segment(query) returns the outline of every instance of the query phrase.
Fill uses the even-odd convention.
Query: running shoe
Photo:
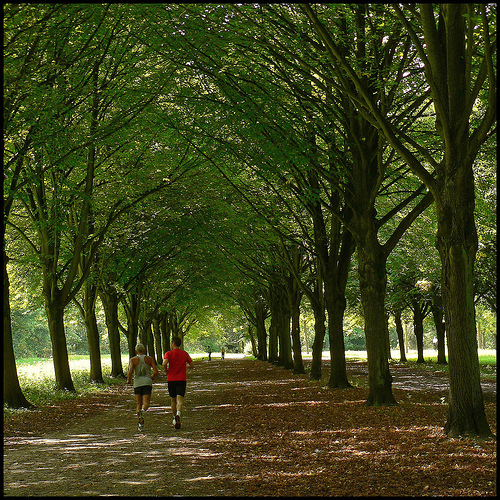
[[[175,420],[174,418],[175,423],[174,426],[175,424],[175,429],[180,429],[181,427],[180,417],[179,415],[175,415]]]

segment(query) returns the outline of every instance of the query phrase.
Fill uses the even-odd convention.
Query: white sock
[[[178,416],[181,416],[181,411],[178,410],[177,413]]]

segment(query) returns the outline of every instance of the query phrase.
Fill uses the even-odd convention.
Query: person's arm
[[[194,364],[193,361],[189,355],[188,354],[187,364],[188,362],[188,366],[191,370],[192,369],[194,368]]]
[[[129,386],[132,382],[132,376],[134,368],[134,364],[133,359],[135,358],[131,358],[129,363],[129,367],[127,379],[127,383]]]
[[[165,358],[162,363],[163,368],[164,368],[166,374],[168,371],[168,358]]]

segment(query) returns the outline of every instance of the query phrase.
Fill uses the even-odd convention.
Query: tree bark
[[[107,326],[111,361],[111,371],[110,376],[113,377],[125,378],[123,371],[121,356],[120,339],[118,312],[119,299],[118,294],[114,286],[110,284],[104,284],[99,288],[101,301],[104,307],[106,326]]]
[[[443,320],[443,316],[444,316],[441,303],[441,297],[434,297],[431,306],[431,308],[434,320],[436,330],[437,346],[438,355],[437,356],[437,364],[447,364],[445,348],[445,324]]]
[[[450,400],[445,432],[451,436],[468,435],[492,436],[486,417],[480,379],[475,320],[473,285],[473,269],[477,247],[477,235],[474,220],[474,186],[471,168],[467,174],[447,179],[443,191],[443,203],[437,204],[438,224],[437,247],[442,261],[442,279],[441,284],[448,345],[448,357],[450,384]]]
[[[395,312],[394,316],[399,345],[400,353],[400,362],[407,362],[405,351],[405,347],[404,334],[401,318],[401,311],[399,310]]]
[[[11,314],[9,298],[10,285],[7,268],[8,258],[4,250],[3,277],[4,289],[3,298],[3,372],[4,377],[3,386],[3,400],[5,404],[12,408],[32,408],[34,405],[27,400],[20,387],[13,346],[12,333]]]
[[[369,377],[369,394],[365,406],[392,405],[397,404],[392,391],[392,377],[390,373],[386,349],[386,320],[385,306],[386,280],[386,258],[382,248],[378,242],[375,232],[368,225],[363,244],[357,244],[358,260],[358,269],[362,304],[364,313]]]
[[[267,360],[267,335],[265,327],[265,321],[267,313],[267,308],[266,304],[263,299],[257,299],[254,304],[255,323],[257,340],[257,359],[262,360]]]
[[[291,275],[287,277],[286,282],[285,281],[288,301],[288,306],[291,313],[291,331],[293,355],[293,372],[297,374],[301,374],[305,373],[302,357],[302,352],[300,336],[300,306],[302,295],[298,281]],[[292,254],[292,262],[297,269],[299,265],[299,255],[297,251],[293,249]]]
[[[156,363],[161,366],[163,358],[162,355],[161,338],[160,319],[157,315],[153,318],[152,327],[156,358]]]
[[[423,316],[419,299],[412,299],[413,313],[413,318],[414,334],[416,338],[417,352],[417,363],[424,363],[424,358],[423,351],[424,347],[423,342],[424,331],[423,326]]]
[[[322,376],[322,356],[324,339],[326,332],[326,325],[325,327],[326,317],[324,307],[318,304],[314,305],[311,304],[313,309],[315,322],[314,326],[315,334],[312,347],[312,358],[310,376],[310,380],[320,380]]]
[[[95,311],[95,304],[97,296],[97,288],[93,283],[86,282],[83,288],[83,303],[84,319],[86,327],[89,352],[90,362],[90,381],[97,383],[104,383],[102,374],[101,357],[99,333]]]
[[[274,362],[286,369],[293,369],[293,363],[291,349],[290,322],[290,314],[286,290],[278,284],[271,284],[269,292],[269,303],[271,314],[270,337],[270,352],[269,361]],[[271,353],[271,347],[273,350]]]
[[[71,392],[76,392],[71,376],[68,355],[64,324],[64,302],[61,296],[61,291],[54,285],[52,293],[47,292],[48,287],[50,290],[50,285],[45,284],[44,290],[45,308],[48,320],[48,325],[50,334],[56,383],[57,389],[67,390]]]

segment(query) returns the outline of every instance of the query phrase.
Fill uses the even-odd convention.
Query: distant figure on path
[[[153,358],[145,354],[146,350],[143,344],[139,343],[135,349],[137,355],[130,359],[127,381],[128,386],[132,383],[132,375],[134,375],[134,390],[137,407],[137,415],[139,423],[138,430],[142,431],[144,427],[144,414],[150,406],[150,402],[152,390],[152,385],[153,379],[160,374]],[[154,371],[151,376],[151,367]]]
[[[171,350],[165,353],[163,362],[162,364],[167,374],[167,381],[169,394],[171,398],[171,407],[173,415],[173,424],[176,430],[181,428],[181,411],[186,390],[186,363],[192,370],[193,366],[193,362],[189,354],[180,348],[182,342],[179,337],[173,337],[171,345]]]
[[[209,346],[208,349],[208,360],[211,361],[211,355],[212,351],[211,350],[211,346]]]
[[[224,360],[225,356],[225,350],[222,346],[221,351],[221,359]]]

